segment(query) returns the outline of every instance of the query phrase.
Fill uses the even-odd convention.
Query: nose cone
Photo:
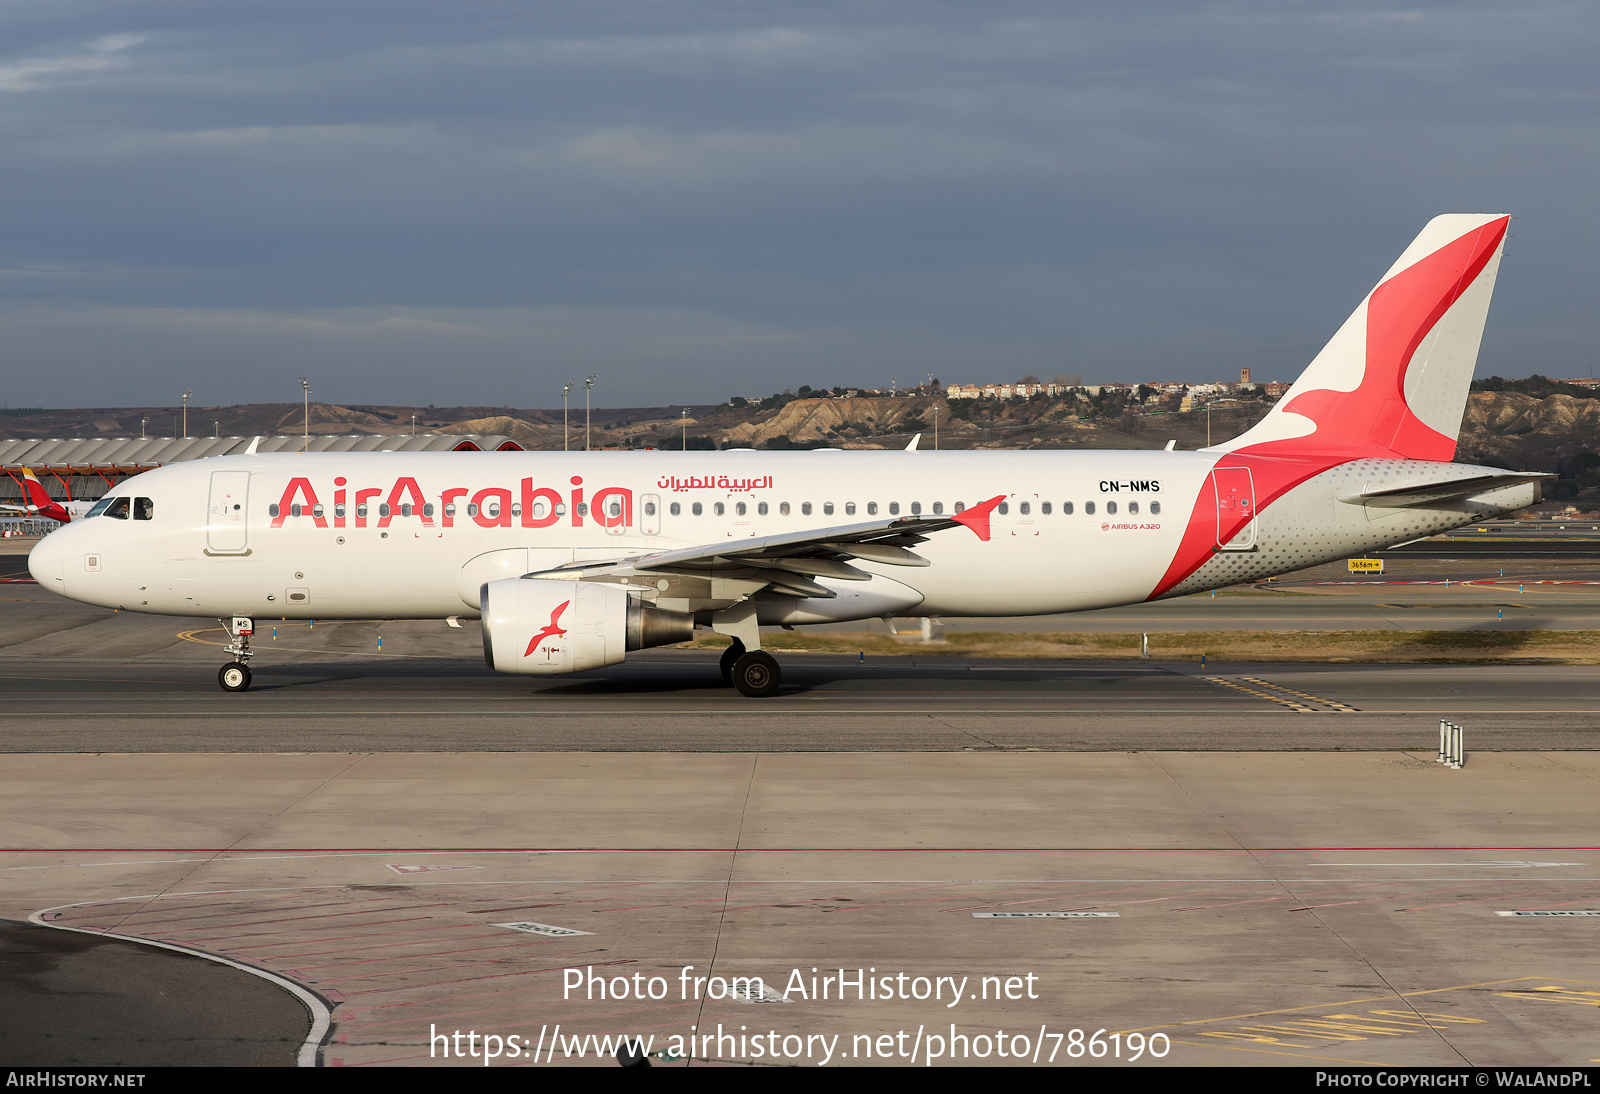
[[[45,536],[31,551],[28,557],[28,570],[41,586],[59,594],[65,594],[65,551],[62,538],[57,531]]]

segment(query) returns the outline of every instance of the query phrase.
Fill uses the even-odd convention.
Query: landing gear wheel
[[[735,639],[720,657],[719,668],[725,684],[732,685],[734,664],[746,653],[746,648],[741,640]]]
[[[242,692],[248,689],[251,683],[252,675],[247,665],[237,662],[232,662],[223,666],[218,672],[218,682],[225,691],[234,692]]]
[[[775,659],[763,651],[759,650],[745,653],[734,662],[731,674],[733,686],[746,697],[764,697],[772,695],[778,688],[781,682],[781,669]]]

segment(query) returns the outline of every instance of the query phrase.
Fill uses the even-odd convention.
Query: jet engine
[[[486,662],[494,670],[507,673],[549,675],[570,673],[621,663],[628,651],[688,641],[693,637],[693,616],[658,609],[629,594],[627,586],[568,580],[533,578],[511,578],[487,582],[480,589],[481,623]]]

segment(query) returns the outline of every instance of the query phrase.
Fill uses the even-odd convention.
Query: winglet
[[[255,436],[252,440],[244,453],[252,455],[257,454],[257,449],[260,442],[263,438],[260,436]]]
[[[917,451],[922,434],[919,432],[912,437],[910,441],[905,447],[904,451]]]
[[[972,529],[982,542],[990,541],[990,513],[1004,500],[1007,495],[999,495],[953,516],[951,519]]]

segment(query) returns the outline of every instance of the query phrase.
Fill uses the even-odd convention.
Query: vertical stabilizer
[[[1263,421],[1236,439],[1213,447],[1210,451],[1276,455],[1312,454],[1350,458],[1387,457],[1448,461],[1452,460],[1510,217],[1497,214],[1446,214],[1431,220]]]

